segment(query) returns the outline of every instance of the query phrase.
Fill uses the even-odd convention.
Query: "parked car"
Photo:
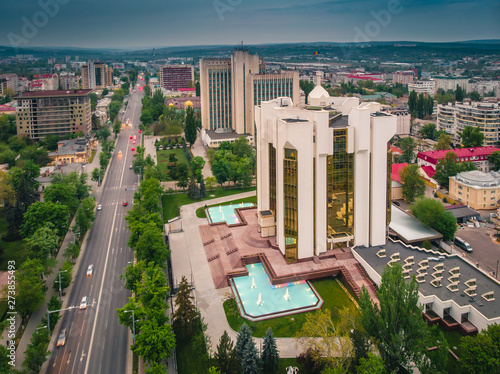
[[[56,347],[64,346],[65,345],[66,337],[66,329],[62,329],[60,332],[56,345]]]
[[[397,201],[392,201],[392,204],[397,205],[395,206],[400,206],[400,203]]]

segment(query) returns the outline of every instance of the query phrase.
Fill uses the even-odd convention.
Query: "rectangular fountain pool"
[[[271,283],[265,270],[261,263],[246,265],[249,274],[248,276],[232,278],[231,284],[242,316],[250,320],[255,321],[319,309],[323,302],[312,286],[307,282],[295,282],[286,286],[274,287]]]
[[[213,207],[207,208],[207,217],[210,223],[216,223],[225,222],[229,225],[232,225],[241,223],[240,219],[235,210],[238,208],[251,207],[255,205],[252,203],[241,203],[239,204],[221,205]]]

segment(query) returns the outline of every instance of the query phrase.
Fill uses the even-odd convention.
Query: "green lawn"
[[[246,198],[229,201],[222,204],[222,205],[227,205],[231,203],[233,204],[237,204],[250,202],[256,204],[257,204],[257,198],[256,196],[252,196]],[[201,207],[196,210],[196,216],[199,218],[206,218],[206,214],[205,209],[208,208],[221,205],[221,204],[212,204],[214,205],[209,205],[205,207]]]
[[[280,317],[258,322],[252,322],[241,317],[238,311],[235,312],[236,304],[235,300],[228,300],[224,302],[224,307],[227,319],[229,324],[233,330],[238,331],[244,322],[253,329],[253,336],[258,337],[264,337],[266,331],[270,326],[276,337],[294,337],[301,328],[306,319],[306,315],[313,312],[301,313],[290,316]],[[311,283],[324,301],[322,310],[328,309],[331,313],[333,322],[339,321],[339,311],[345,307],[356,308],[348,296],[340,286],[338,278],[326,278],[313,281]]]
[[[446,331],[446,329],[441,326],[437,327],[443,332],[448,343],[450,349],[459,357],[461,356],[460,341],[463,336],[459,331]],[[447,373],[455,373],[460,372],[460,366],[459,362],[454,359],[453,356],[449,355],[447,365]]]
[[[181,206],[184,205],[193,203],[194,201],[187,197],[187,193],[180,193],[176,194],[171,194],[162,196],[163,213],[163,217],[165,222],[170,219],[179,216]],[[253,187],[248,188],[226,189],[217,189],[213,191],[207,191],[207,197],[198,201],[208,200],[220,197],[232,195],[250,191],[255,191],[256,189],[257,188]]]
[[[180,148],[181,149],[174,149],[160,150],[156,151],[157,155],[157,161],[159,169],[162,174],[167,174],[168,172],[167,167],[169,163],[169,155],[173,153],[177,158],[177,163],[188,163],[185,153],[184,149]]]
[[[8,242],[1,240],[1,236],[7,232],[7,223],[5,217],[4,209],[0,209],[0,271],[6,271],[8,262],[12,260],[15,261],[16,268],[19,268],[26,258],[26,249],[24,241],[20,240]]]

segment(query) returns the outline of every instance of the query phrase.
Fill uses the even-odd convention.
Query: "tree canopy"
[[[451,212],[445,209],[443,204],[441,201],[431,198],[416,199],[418,200],[410,208],[413,215],[419,220],[442,234],[444,240],[452,240],[457,230],[456,219]]]
[[[462,144],[465,148],[474,147],[479,147],[483,146],[484,141],[485,137],[481,130],[478,126],[466,126],[463,131],[459,134],[461,138]]]
[[[405,200],[409,202],[413,202],[416,198],[424,195],[425,191],[425,185],[423,181],[420,177],[418,171],[420,167],[416,164],[410,164],[405,167],[401,173],[401,181],[403,184],[402,193]]]

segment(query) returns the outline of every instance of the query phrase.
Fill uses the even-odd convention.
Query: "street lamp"
[[[61,279],[61,273],[66,272],[68,271],[66,270],[61,270],[63,271],[59,271],[58,275],[59,279],[59,294],[60,302],[62,302],[62,296]],[[74,237],[74,234],[73,235]]]
[[[38,336],[38,330],[40,329],[47,328],[47,326],[43,326],[36,328],[36,333]]]
[[[131,312],[132,314],[133,331],[133,340],[135,344],[135,323],[134,310],[126,310],[128,311],[124,311],[124,313],[128,313]]]
[[[70,306],[70,307],[57,310],[50,310],[52,311],[47,310],[47,327],[50,333],[50,313],[53,313],[63,311],[74,309],[77,306]]]

